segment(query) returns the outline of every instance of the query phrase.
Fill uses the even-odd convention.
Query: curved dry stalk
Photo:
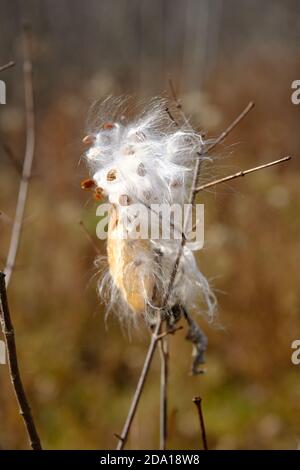
[[[188,119],[187,118],[182,108],[182,105],[179,99],[178,98],[172,78],[170,76],[169,80],[168,78],[169,86],[172,98],[175,104],[177,111],[178,109],[180,113],[183,121],[185,125],[189,125]],[[174,122],[178,127],[178,124],[170,112],[169,109],[166,110],[170,117]]]
[[[35,126],[34,101],[32,73],[31,47],[28,27],[23,27],[23,67],[24,83],[25,99],[26,121],[26,145],[24,161],[17,202],[15,215],[5,269],[6,281],[6,286],[8,287],[14,267],[19,246],[27,197],[29,182],[31,175],[32,164],[34,155],[35,145]]]
[[[163,337],[159,343],[160,356],[161,366],[160,391],[160,450],[166,450],[167,446],[167,441],[168,429],[167,425],[168,407],[168,397],[167,393],[168,385],[169,354],[169,345],[168,336]]]
[[[33,450],[42,450],[40,439],[32,415],[21,377],[18,362],[14,331],[9,309],[6,290],[10,280],[14,267],[19,244],[27,196],[29,179],[31,175],[31,170],[34,152],[35,142],[34,115],[34,106],[32,76],[32,66],[30,49],[29,30],[24,28],[23,33],[24,58],[23,62],[25,97],[26,121],[26,148],[16,209],[9,249],[4,273],[0,272],[0,317],[2,332],[5,339],[9,371],[11,380],[20,409],[20,413],[23,418],[30,445]],[[9,147],[4,146],[4,148],[14,163],[14,156],[11,152]],[[14,65],[11,61],[9,64],[0,68],[0,72]]]
[[[205,423],[203,415],[202,406],[202,401],[201,397],[197,396],[193,398],[193,402],[194,402],[197,408],[198,413],[199,417],[201,433],[202,442],[204,450],[208,450],[208,447],[206,434]]]
[[[161,315],[157,322],[154,333],[152,335],[150,343],[144,363],[138,382],[127,416],[121,435],[114,434],[119,440],[117,447],[117,450],[122,450],[126,444],[128,436],[139,402],[148,373],[158,341],[157,337],[160,333],[163,321]],[[231,133],[232,130],[240,123],[253,107],[254,103],[250,102],[247,106],[227,128],[220,135],[216,140],[202,151],[197,153],[200,158],[201,157],[211,150]],[[166,294],[162,304],[163,306],[161,310],[167,309],[170,296],[172,292],[180,261],[186,241],[184,234],[184,231],[181,238],[181,242],[171,275],[170,280]],[[196,161],[194,172],[193,181],[189,198],[189,203],[193,206],[197,192],[195,191],[201,167],[202,159],[198,158]],[[178,108],[181,109],[180,102]]]
[[[255,105],[255,103],[251,101],[237,117],[219,136],[217,139],[216,139],[209,145],[205,148],[205,152],[201,153],[207,153],[211,151],[229,135],[234,129],[247,115],[253,108]]]
[[[20,409],[20,413],[23,418],[30,445],[33,450],[42,450],[40,439],[35,425],[31,411],[21,378],[18,362],[15,340],[14,330],[10,314],[6,291],[5,274],[0,271],[0,316],[1,326],[6,346],[9,369],[11,380]]]
[[[150,343],[144,363],[134,395],[128,413],[121,435],[115,433],[115,438],[116,436],[119,441],[117,446],[117,450],[122,450],[126,444],[131,426],[134,418],[145,383],[150,367],[157,344],[159,342],[166,338],[166,336],[171,335],[182,329],[182,327],[173,328],[162,333],[160,333],[163,321],[160,316],[152,334]]]
[[[159,340],[158,336],[160,332],[162,323],[161,316],[157,321],[154,332],[152,334],[150,344],[148,350],[140,376],[129,410],[122,432],[120,436],[117,436],[119,440],[117,447],[117,450],[122,450],[126,444],[130,428],[136,412],[143,389],[150,367],[152,360],[157,344]]]

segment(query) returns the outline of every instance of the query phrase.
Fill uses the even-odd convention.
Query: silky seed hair
[[[187,124],[179,127],[166,111],[167,103],[162,99],[153,100],[141,110],[133,110],[129,99],[115,98],[111,97],[94,107],[91,113],[93,124],[89,133],[83,140],[89,147],[84,155],[92,178],[83,182],[82,187],[93,191],[97,201],[107,198],[111,205],[107,244],[107,254],[108,268],[101,277],[98,285],[100,297],[105,300],[107,311],[116,310],[120,318],[135,321],[137,314],[143,315],[147,320],[152,321],[167,291],[171,274],[180,244],[180,240],[145,239],[130,239],[130,233],[126,240],[117,235],[123,230],[122,221],[132,204],[143,204],[150,210],[151,204],[183,204],[188,202],[196,159],[206,157],[199,157],[204,144],[202,137]],[[199,293],[206,306],[206,310],[211,318],[215,308],[216,300],[207,280],[199,270],[194,256],[199,244],[186,242],[170,300],[170,306],[180,303],[187,308],[196,308],[199,304]],[[97,267],[103,266],[103,260],[96,260]]]

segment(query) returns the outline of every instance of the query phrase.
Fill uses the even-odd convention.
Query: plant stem
[[[204,450],[208,450],[207,440],[206,433],[205,424],[202,409],[202,401],[201,397],[197,396],[193,398],[193,401],[195,404],[196,405],[199,417],[201,433],[202,442]]]
[[[2,331],[5,339],[10,376],[11,380],[20,410],[20,413],[23,418],[25,426],[28,436],[30,445],[33,450],[42,450],[40,439],[35,425],[27,397],[25,392],[20,373],[16,348],[14,330],[10,314],[7,296],[5,280],[5,274],[0,271],[0,305],[1,313],[0,318]]]
[[[17,202],[11,238],[7,258],[5,270],[6,280],[6,286],[8,287],[14,267],[19,246],[24,216],[30,178],[35,147],[35,125],[34,102],[32,74],[31,46],[28,26],[23,28],[23,67],[24,83],[25,99],[26,121],[26,145],[24,161]]]
[[[161,368],[160,391],[160,450],[166,450],[167,446],[167,440],[168,430],[167,426],[168,406],[168,376],[169,354],[169,340],[168,336],[164,336],[159,343],[160,354]]]

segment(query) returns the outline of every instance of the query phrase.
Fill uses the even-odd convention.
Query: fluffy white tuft
[[[195,161],[204,144],[201,136],[187,125],[179,128],[166,112],[166,101],[159,99],[153,100],[147,108],[131,120],[127,120],[131,110],[127,100],[109,98],[97,108],[97,122],[88,140],[93,144],[86,153],[86,160],[95,184],[114,206],[118,208],[121,214],[127,211],[128,204],[143,203],[148,208],[151,204],[174,203],[184,204],[188,202]],[[126,279],[131,279],[131,276],[139,276],[142,286],[149,285],[149,276],[153,278],[153,284],[160,289],[160,298],[162,298],[168,285],[172,269],[180,244],[179,240],[158,240],[149,240],[145,248],[147,252],[144,261],[140,246],[123,268],[124,281],[121,288],[111,267],[102,278],[99,287],[102,295],[107,290],[106,300],[108,305],[118,304],[119,309],[126,318],[133,314],[124,294]],[[187,243],[183,253],[171,300],[172,305],[179,301],[188,308],[196,306],[200,291],[210,316],[212,316],[216,301],[207,281],[198,269],[193,252],[195,248]],[[146,307],[155,308],[153,299],[143,287]],[[149,262],[149,257],[154,260],[160,252],[158,264]]]

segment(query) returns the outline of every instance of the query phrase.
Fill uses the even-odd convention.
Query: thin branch
[[[32,75],[32,65],[31,54],[30,33],[28,27],[23,27],[23,65],[24,83],[25,99],[26,121],[26,146],[23,167],[18,196],[14,221],[5,270],[6,280],[6,287],[9,284],[15,263],[20,241],[28,190],[28,187],[31,173],[35,147],[35,126],[34,101]]]
[[[201,433],[202,442],[204,450],[208,450],[207,440],[206,433],[205,424],[202,409],[202,401],[201,397],[198,396],[193,398],[193,402],[194,402],[197,408],[200,423]]]
[[[127,442],[128,436],[137,408],[143,389],[150,367],[157,344],[157,343],[162,341],[167,335],[172,334],[182,329],[182,327],[172,328],[174,329],[169,329],[165,332],[160,334],[161,329],[162,325],[162,319],[160,316],[152,334],[150,343],[146,357],[143,367],[135,392],[134,396],[132,400],[126,421],[122,431],[121,435],[115,433],[114,435],[120,440],[117,446],[117,450],[122,450]]]
[[[117,446],[117,450],[122,450],[126,444],[130,428],[133,420],[136,413],[137,408],[144,386],[150,367],[152,360],[157,344],[158,340],[158,336],[160,332],[162,323],[162,319],[160,316],[156,324],[154,332],[153,332],[148,350],[142,370],[129,410],[122,432],[119,438],[119,441]]]
[[[40,439],[35,425],[27,397],[25,392],[20,373],[18,362],[15,340],[14,330],[10,314],[6,291],[5,274],[0,271],[0,306],[1,312],[0,318],[2,331],[5,339],[10,376],[11,380],[20,410],[20,413],[23,418],[30,445],[33,450],[42,450]]]
[[[6,64],[0,67],[0,73],[14,66],[15,64],[15,62],[11,61]]]
[[[161,366],[160,391],[160,450],[166,450],[167,446],[167,439],[168,429],[167,425],[168,407],[168,398],[167,393],[168,389],[169,349],[168,337],[164,336],[159,343],[160,356]],[[168,331],[165,332],[168,333]]]
[[[167,336],[172,335],[178,331],[183,329],[183,326],[178,326],[180,327],[173,328],[169,328],[165,331],[157,336],[157,339],[162,339],[166,337]]]
[[[171,95],[175,103],[176,108],[180,111],[181,116],[184,122],[188,127],[189,125],[189,123],[187,118],[182,108],[182,105],[179,99],[178,98],[172,78],[168,78],[170,79],[168,80],[171,93]],[[178,125],[176,121],[173,119],[176,124],[177,125]]]
[[[90,243],[94,250],[97,256],[98,254],[98,257],[101,253],[99,248],[95,242],[95,241],[86,227],[83,221],[80,221],[79,224],[85,234],[86,237]]]
[[[253,103],[255,102],[249,102],[249,103],[244,109],[230,125],[221,133],[217,139],[205,148],[205,152],[202,153],[207,153],[211,151],[227,137],[239,124],[247,115],[253,108],[255,104]]]
[[[253,168],[237,172],[238,173],[232,174],[227,176],[202,185],[194,189],[197,194],[200,191],[210,188],[219,184],[222,183],[232,180],[236,178],[246,176],[246,175],[266,168],[291,160],[292,156],[287,156],[277,160],[273,161],[269,163],[263,164]]]
[[[176,105],[177,109],[182,109],[182,106],[177,96],[177,94],[175,90],[175,87],[173,81],[171,77],[169,77],[168,81],[172,97]]]
[[[165,110],[168,115],[170,119],[176,126],[177,127],[179,127],[179,125],[172,113],[169,108],[170,107],[166,107]]]

